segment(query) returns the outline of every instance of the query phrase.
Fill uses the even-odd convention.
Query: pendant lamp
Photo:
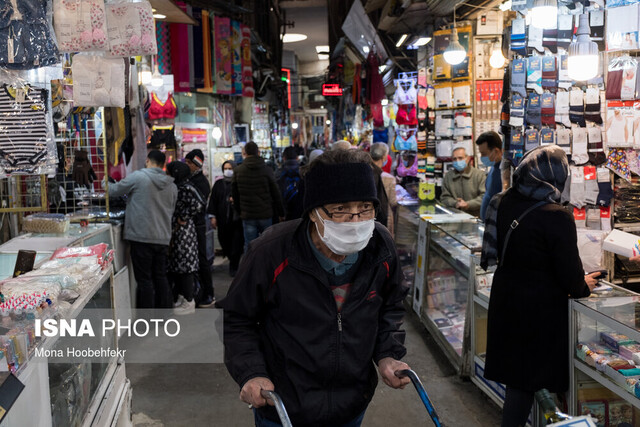
[[[571,79],[582,82],[591,79],[597,76],[599,65],[598,45],[590,39],[589,13],[585,13],[580,15],[576,41],[571,43],[568,50],[568,74]]]

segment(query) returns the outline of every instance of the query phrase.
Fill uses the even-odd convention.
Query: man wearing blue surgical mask
[[[500,166],[502,159],[503,152],[502,147],[502,140],[499,134],[493,131],[489,131],[480,135],[476,141],[476,145],[481,156],[481,161],[485,166],[490,167],[487,177],[485,187],[486,191],[482,201],[480,213],[480,218],[484,221],[487,208],[492,197],[502,191],[502,180]]]
[[[272,402],[262,398],[261,390],[276,390],[282,399],[293,425],[359,427],[375,391],[378,375],[391,388],[403,388],[410,380],[394,376],[395,371],[409,368],[401,359],[406,353],[401,325],[404,313],[403,302],[407,292],[394,243],[387,229],[374,219],[379,206],[370,155],[359,150],[332,150],[317,157],[303,173],[305,189],[303,218],[272,226],[251,243],[227,296],[218,306],[224,309],[225,363],[231,375],[241,388],[240,399],[252,406],[256,427],[279,426],[279,419]]]
[[[482,201],[485,191],[485,183],[486,177],[484,173],[476,168],[470,165],[470,159],[467,155],[465,148],[461,147],[453,150],[452,156],[453,164],[453,169],[446,173],[443,179],[442,194],[440,200],[443,205],[450,207],[454,207],[475,216],[479,215]]]

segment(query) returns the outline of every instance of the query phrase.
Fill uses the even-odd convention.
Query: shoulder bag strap
[[[508,243],[511,235],[514,230],[519,226],[524,217],[532,211],[541,206],[548,203],[547,201],[540,201],[532,206],[526,210],[515,220],[511,224],[507,232],[503,246],[501,257],[499,261],[501,262],[504,260]]]

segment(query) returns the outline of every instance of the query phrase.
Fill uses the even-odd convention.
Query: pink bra
[[[418,169],[417,167],[418,163],[418,159],[417,154],[414,158],[414,162],[413,165],[408,168],[404,165],[404,160],[400,156],[400,160],[396,171],[398,176],[403,177],[410,176],[414,177],[417,176]]]

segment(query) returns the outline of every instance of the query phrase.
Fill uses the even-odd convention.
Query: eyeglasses
[[[368,220],[374,218],[376,215],[376,208],[374,207],[355,213],[338,211],[330,212],[323,206],[319,207],[321,208],[329,218],[334,219],[340,221],[351,221],[356,216],[360,219]]]

